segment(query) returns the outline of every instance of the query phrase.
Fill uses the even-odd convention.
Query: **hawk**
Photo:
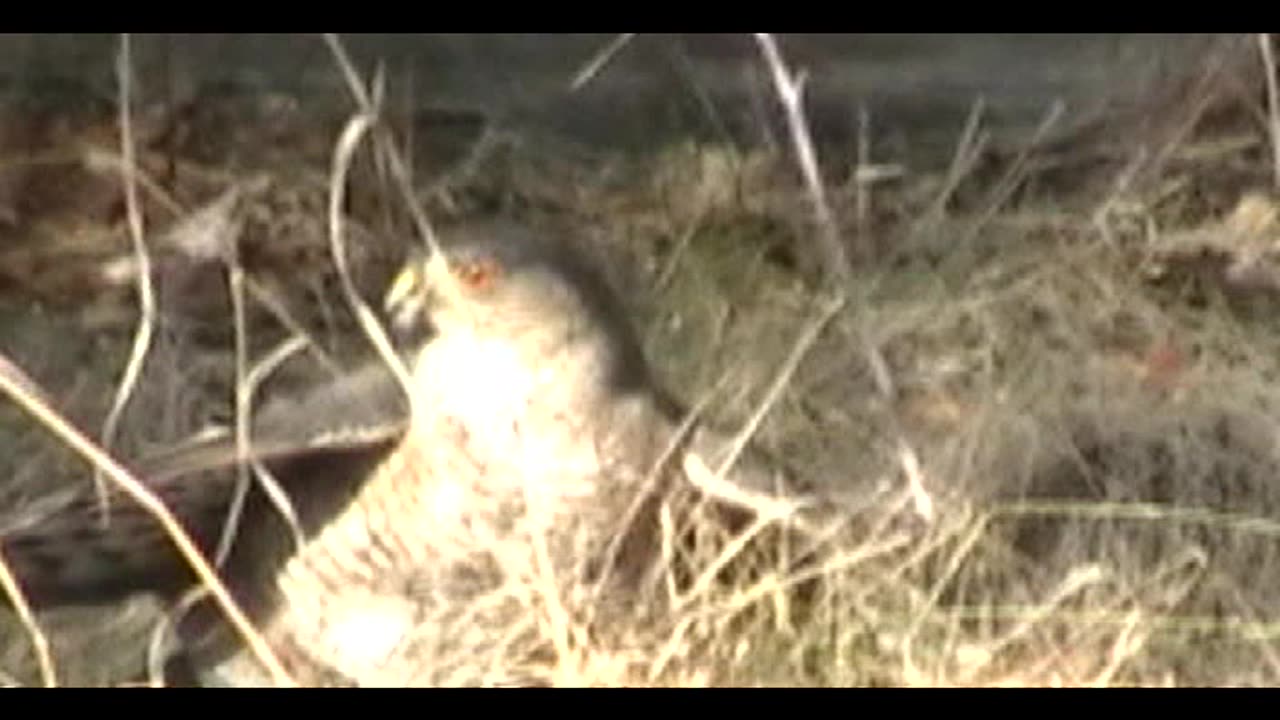
[[[431,334],[405,356],[408,386],[378,363],[304,395],[272,402],[255,415],[252,448],[289,499],[285,504],[255,484],[245,500],[239,529],[219,570],[228,587],[304,684],[423,685],[475,683],[477,658],[502,651],[502,629],[529,612],[528,592],[535,587],[563,599],[588,586],[598,607],[639,602],[657,554],[657,505],[672,475],[668,466],[684,439],[682,408],[657,384],[622,302],[597,269],[566,244],[514,223],[493,222],[467,225],[445,238],[443,257],[413,259],[392,285],[385,305],[400,329],[428,323]],[[177,599],[195,579],[158,524],[124,501],[115,502],[109,525],[101,525],[89,495],[34,526],[0,531],[0,550],[36,606],[97,602],[142,591]],[[161,496],[210,558],[222,534],[234,492],[235,447],[226,438],[195,442],[136,464],[135,471]],[[178,625],[178,666],[196,668],[202,682],[234,675],[234,684],[257,683],[244,650],[222,624],[217,607],[198,604]]]

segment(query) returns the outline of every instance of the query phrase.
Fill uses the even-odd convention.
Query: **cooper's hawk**
[[[297,400],[280,401],[258,413],[253,446],[289,497],[303,536],[301,548],[282,510],[263,491],[250,492],[236,539],[222,571],[228,585],[273,642],[305,666],[321,666],[358,685],[480,683],[465,667],[512,638],[495,636],[498,626],[509,630],[511,613],[528,613],[528,588],[569,595],[581,587],[605,588],[592,598],[633,600],[653,556],[654,504],[664,474],[659,466],[678,439],[679,409],[658,389],[620,300],[596,270],[565,246],[511,224],[471,225],[446,239],[445,264],[429,259],[409,265],[388,294],[389,306],[400,323],[430,321],[433,337],[408,358],[412,409],[389,371],[373,366]],[[88,496],[33,527],[0,529],[0,549],[36,604],[99,602],[114,594],[149,591],[176,597],[193,579],[158,525],[121,499],[104,529]],[[223,440],[193,444],[137,466],[208,553],[219,542],[232,492],[233,446]],[[211,606],[201,608],[183,624],[184,655],[200,664],[242,659]],[[417,638],[416,663],[404,660]]]

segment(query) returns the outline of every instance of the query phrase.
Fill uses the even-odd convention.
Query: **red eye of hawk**
[[[483,291],[490,289],[496,282],[501,274],[497,265],[489,260],[475,260],[458,265],[455,273],[462,284],[470,290]]]

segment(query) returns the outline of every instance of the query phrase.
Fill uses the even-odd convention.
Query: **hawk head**
[[[495,373],[519,374],[530,385],[556,384],[561,396],[614,394],[649,387],[650,377],[638,336],[618,295],[595,267],[567,245],[524,227],[500,221],[466,226],[446,236],[442,256],[419,256],[411,259],[392,283],[383,303],[398,333],[422,332],[425,323],[432,337],[423,353],[438,370],[453,373],[456,381],[479,378],[499,386],[504,382]]]

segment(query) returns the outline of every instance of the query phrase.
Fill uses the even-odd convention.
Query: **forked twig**
[[[254,395],[268,375],[273,372],[287,359],[304,347],[308,341],[305,337],[296,335],[281,344],[241,377],[238,370],[237,391],[237,416],[244,409],[243,420],[238,418],[236,431],[237,455],[237,464],[243,468],[251,467],[256,473],[265,493],[288,524],[298,547],[303,544],[303,534],[291,500],[260,459],[251,455],[250,448],[248,410],[252,405]],[[225,562],[231,550],[247,495],[249,478],[239,477],[215,555],[215,562],[220,566]]]
[[[818,226],[828,257],[827,278],[833,281],[841,297],[848,290],[850,270],[834,216],[827,201],[812,140],[803,111],[802,99],[805,76],[792,74],[787,68],[771,34],[758,32],[755,37],[773,77],[775,88],[787,114],[787,123],[800,166],[804,175]],[[927,520],[933,517],[933,504],[925,488],[918,454],[898,428],[894,433],[900,462],[914,497],[917,514]],[[862,318],[852,320],[853,328],[880,392],[888,400],[892,400],[896,391],[888,364],[876,343],[872,341]]]
[[[430,253],[432,262],[444,264],[445,258],[430,222],[415,196],[409,171],[387,132],[378,125],[377,94],[366,89],[336,34],[323,35],[361,111],[350,121],[336,144],[330,177],[329,192],[329,231],[331,251],[345,294],[361,325],[380,356],[391,370],[404,390],[413,416],[419,415],[409,372],[394,350],[379,321],[360,296],[353,282],[346,262],[344,221],[345,189],[355,151],[365,135],[372,131],[385,158],[421,238]],[[446,273],[443,281],[449,281]]]
[[[440,245],[430,222],[415,195],[411,181],[411,174],[388,133],[380,129],[376,134],[379,147],[385,154],[400,191],[422,240],[432,254],[442,256]],[[362,83],[353,63],[335,34],[324,34],[324,39],[334,57],[361,112],[369,117],[370,124],[376,124],[377,107],[369,92]]]

